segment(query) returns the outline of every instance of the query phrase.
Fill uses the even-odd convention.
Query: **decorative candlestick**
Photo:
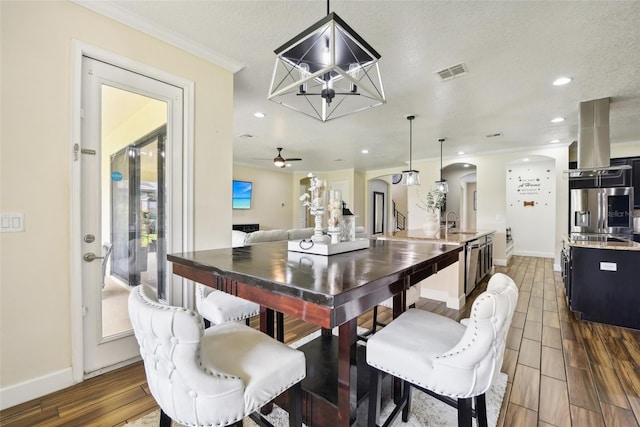
[[[326,194],[326,180],[315,177],[310,173],[308,174],[310,181],[309,193],[304,193],[300,198],[304,205],[308,207],[310,212],[314,217],[314,221],[315,225],[314,229],[314,233],[311,239],[314,243],[325,244],[329,244],[330,240],[330,237],[323,234],[323,230],[322,225],[325,208]]]
[[[340,239],[340,235],[342,230],[342,208],[341,191],[337,190],[331,190],[330,195],[329,206],[328,233],[331,237],[331,243],[334,244],[339,243]]]

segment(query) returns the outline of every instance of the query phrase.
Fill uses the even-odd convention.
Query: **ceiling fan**
[[[283,148],[279,147],[277,148],[278,152],[277,156],[273,159],[274,166],[282,168],[284,168],[286,164],[286,162],[295,161],[300,161],[303,159],[299,158],[286,158],[286,159],[282,157],[281,152]]]

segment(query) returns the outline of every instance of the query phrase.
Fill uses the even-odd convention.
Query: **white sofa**
[[[248,233],[237,230],[232,230],[232,247],[247,246],[256,243],[285,240],[293,240],[308,239],[313,235],[314,231],[313,226],[308,228],[294,229],[286,230],[282,229],[266,230],[261,230]],[[356,228],[356,238],[367,237],[364,227],[360,226]]]

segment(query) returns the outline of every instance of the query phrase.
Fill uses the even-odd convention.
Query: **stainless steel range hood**
[[[609,125],[610,97],[579,103],[579,130],[577,150],[577,169],[572,169],[564,172],[569,173],[569,178],[577,179],[597,176],[621,174],[623,169],[630,169],[631,165],[610,166],[610,146]]]

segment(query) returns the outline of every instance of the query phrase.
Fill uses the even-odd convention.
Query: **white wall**
[[[282,172],[277,168],[267,169],[256,168],[235,164],[233,168],[233,179],[247,181],[251,181],[253,185],[253,190],[251,208],[247,210],[233,209],[233,224],[259,223],[261,230],[286,229],[295,228],[293,216],[293,202],[291,196],[293,184],[292,174]],[[231,187],[231,180],[227,183]]]
[[[477,210],[476,199],[477,193],[476,174],[475,172],[468,175],[465,175],[461,181],[462,191],[461,210],[462,212],[460,229],[468,229],[475,230],[477,221]]]
[[[547,157],[535,157],[529,156],[507,164],[506,178],[507,226],[511,227],[514,245],[514,255],[545,257],[554,257],[555,213],[555,204],[556,200],[555,183],[556,178],[554,160]]]
[[[20,233],[3,233],[0,238],[1,263],[0,274],[0,397],[3,405],[20,390],[31,388],[43,394],[71,384],[71,311],[80,307],[70,307],[71,282],[70,229],[72,143],[71,139],[72,43],[74,39],[195,83],[194,171],[194,199],[195,249],[228,246],[231,241],[231,203],[233,75],[219,67],[68,1],[14,2],[1,1],[0,17],[2,109],[1,113],[0,202],[3,211],[21,212],[25,213],[25,231]]]

